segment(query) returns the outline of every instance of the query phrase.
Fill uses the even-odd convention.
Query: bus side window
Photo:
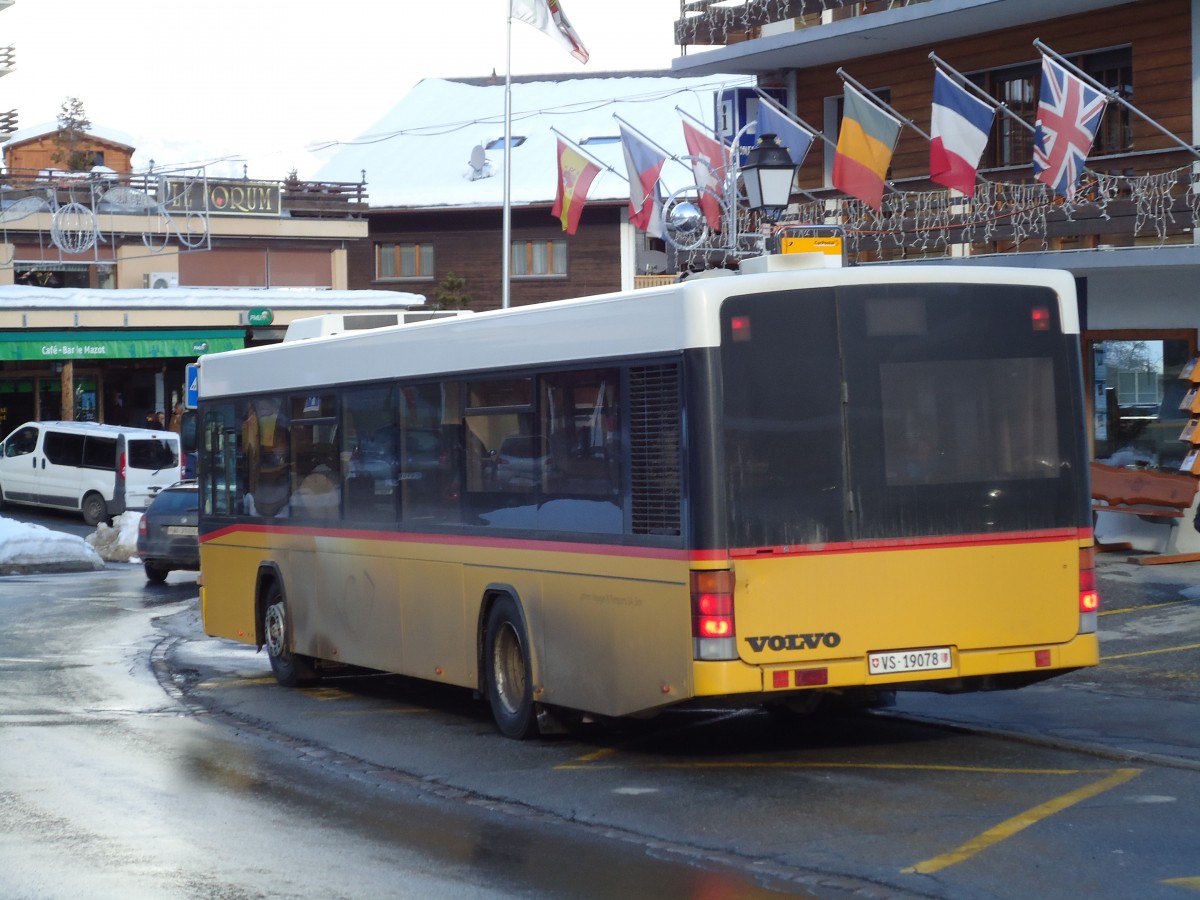
[[[596,533],[619,533],[624,529],[621,499],[621,464],[618,393],[620,381],[618,369],[553,374],[540,378],[542,428],[552,465],[546,468],[538,519],[539,527],[557,531],[569,530]]]
[[[342,396],[342,423],[339,438],[344,507],[344,516],[349,520],[389,524],[396,522],[396,462],[392,439],[397,428],[395,391],[389,386],[349,389]]]

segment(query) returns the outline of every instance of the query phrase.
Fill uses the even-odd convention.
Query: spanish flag
[[[881,211],[884,181],[901,127],[901,123],[846,83],[844,93],[844,109],[833,169],[833,183],[834,187],[865,202],[877,211]]]
[[[557,146],[558,168],[558,187],[552,213],[556,217],[560,219],[564,231],[571,235],[575,234],[586,199],[586,194],[593,180],[599,173],[600,169],[559,138]]]

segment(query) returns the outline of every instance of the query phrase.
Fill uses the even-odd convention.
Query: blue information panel
[[[186,390],[185,406],[189,409],[195,409],[198,405],[199,379],[199,365],[195,363],[186,365],[186,374],[185,378]]]

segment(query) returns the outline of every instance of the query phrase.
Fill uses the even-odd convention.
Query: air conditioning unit
[[[161,289],[178,287],[179,283],[179,277],[177,273],[169,272],[152,272],[144,275],[144,287],[150,289]]]

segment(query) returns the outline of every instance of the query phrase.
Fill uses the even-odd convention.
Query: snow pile
[[[116,562],[136,561],[138,528],[142,517],[140,512],[127,511],[116,518],[112,527],[100,522],[95,532],[87,536],[86,541],[104,560]]]
[[[79,571],[104,569],[104,560],[85,539],[65,533],[53,531],[37,524],[23,523],[0,517],[0,574],[22,574],[41,571]]]

